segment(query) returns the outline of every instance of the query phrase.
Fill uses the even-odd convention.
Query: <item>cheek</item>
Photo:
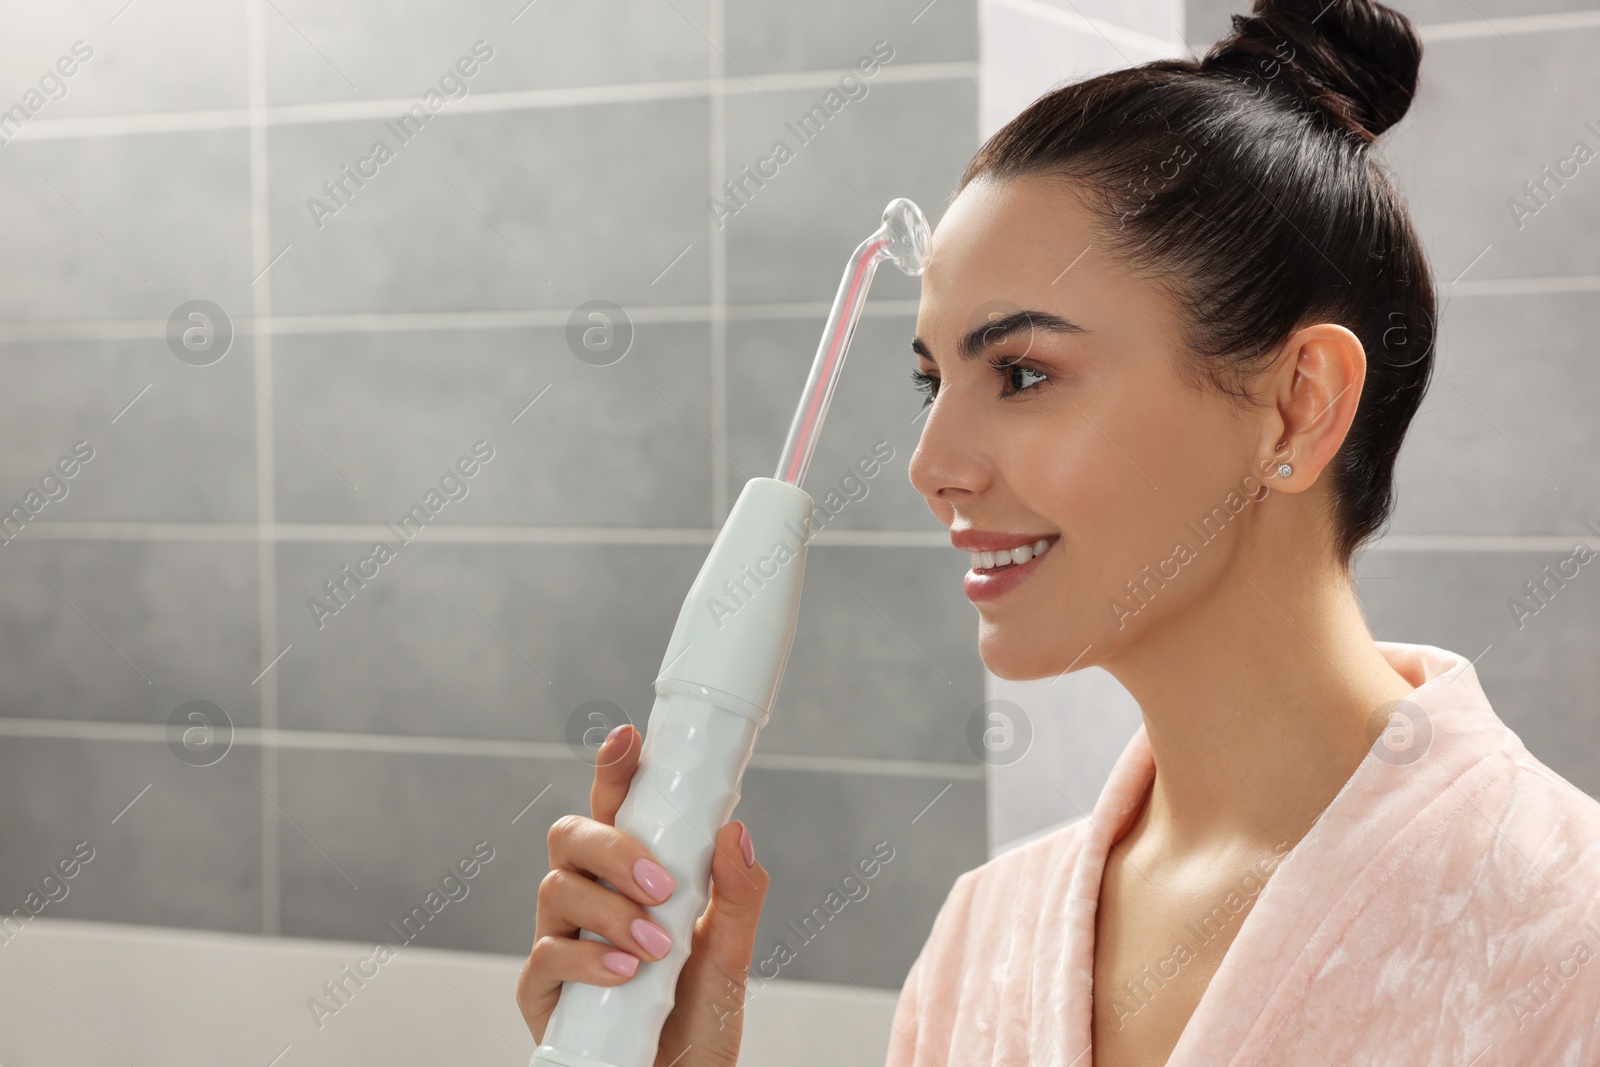
[[[1115,579],[1113,590],[1141,622],[1171,613],[1206,593],[1232,565],[1240,539],[1239,530],[1258,516],[1260,503],[1249,500],[1246,481],[1253,473],[1251,448],[1244,423],[1220,416],[1214,409],[1190,407],[1187,412],[1174,412],[1140,460],[1161,487],[1157,492],[1141,481],[1145,490],[1132,494],[1122,540],[1136,555],[1121,562],[1125,573]]]
[[[1170,546],[1175,494],[1158,464],[1115,426],[1096,419],[1099,429],[1090,429],[1064,457],[1050,464],[1044,476],[1048,478],[1052,524],[1063,532],[1061,540],[1051,551],[1064,550],[1054,571],[1058,587],[1052,599],[1075,623],[1086,641],[1103,644],[1102,626],[1115,617],[1108,607],[1139,574],[1142,567]]]
[[[1078,549],[1077,560],[1113,558],[1127,551],[1126,538],[1153,521],[1170,494],[1158,491],[1154,485],[1164,485],[1159,461],[1149,453],[1145,420],[1117,404],[1080,405],[1066,408],[1052,427],[1041,426],[1018,448],[1023,459],[1016,481],[1027,504],[1062,533],[1064,546]]]
[[[1251,470],[1241,423],[1187,394],[1169,396],[1146,389],[1135,396],[1069,412],[1048,446],[1034,441],[1028,498],[1036,511],[1063,534],[1054,550],[1065,549],[1054,570],[1055,585],[1046,601],[1062,626],[1099,648],[1115,643],[1133,625],[1180,603],[1191,589],[1204,588],[1205,574],[1219,566],[1225,554],[1205,545],[1194,531]],[[1195,549],[1195,559],[1181,565],[1173,560],[1180,541]],[[1118,602],[1138,610],[1130,620],[1113,608]],[[1149,602],[1148,608],[1128,589],[1130,581]],[[1164,587],[1152,574],[1168,579]]]

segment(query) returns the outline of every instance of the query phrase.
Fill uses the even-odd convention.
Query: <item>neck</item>
[[[1159,621],[1135,646],[1105,666],[1139,702],[1156,768],[1155,779],[1137,828],[1177,853],[1241,847],[1262,851],[1297,843],[1353,773],[1383,729],[1382,703],[1409,695],[1415,685],[1395,671],[1373,642],[1352,584],[1342,569],[1319,572],[1300,559],[1266,559],[1263,565],[1223,573],[1196,609]]]

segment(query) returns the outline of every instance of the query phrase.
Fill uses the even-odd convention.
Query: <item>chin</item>
[[[986,622],[980,624],[979,645],[980,657],[986,668],[997,677],[1010,681],[1023,681],[1054,677],[1066,670],[1070,662],[1061,660],[1061,648],[1060,644],[1046,645],[1009,635],[1003,629]]]

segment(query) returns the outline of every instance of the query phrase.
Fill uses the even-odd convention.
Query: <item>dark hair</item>
[[[1396,452],[1430,382],[1435,341],[1435,291],[1426,257],[1401,196],[1370,148],[1377,137],[1404,116],[1415,93],[1422,42],[1404,15],[1371,0],[1256,0],[1252,16],[1232,15],[1233,32],[1199,58],[1157,61],[1054,88],[992,135],[969,164],[951,198],[974,179],[1038,176],[1062,180],[1094,209],[1111,247],[1171,290],[1186,315],[1186,377],[1246,402],[1251,373],[1299,327],[1322,320],[1346,326],[1361,340],[1369,362],[1357,413],[1330,466],[1336,551],[1343,563],[1384,525],[1394,508],[1393,471]]]

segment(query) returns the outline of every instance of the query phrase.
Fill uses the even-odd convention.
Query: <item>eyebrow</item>
[[[1037,330],[1057,334],[1075,334],[1089,332],[1085,327],[1048,312],[1023,309],[976,327],[960,340],[956,349],[964,362],[973,360],[989,347],[1001,343],[1014,334],[1030,330]],[[933,357],[926,343],[919,337],[914,337],[910,345],[914,352],[933,362]]]

